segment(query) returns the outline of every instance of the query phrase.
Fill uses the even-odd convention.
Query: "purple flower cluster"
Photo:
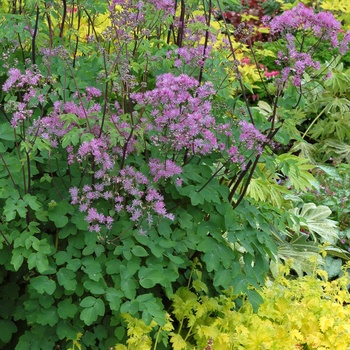
[[[312,48],[308,47],[303,47],[303,40],[298,41],[295,35],[300,31],[303,36],[308,35],[318,38],[324,42],[329,42],[332,47],[338,49],[342,55],[348,50],[348,45],[350,41],[350,32],[346,33],[341,43],[339,43],[338,35],[340,34],[341,25],[330,12],[322,12],[316,13],[310,8],[299,2],[297,6],[290,10],[284,12],[279,16],[274,17],[269,23],[266,17],[264,23],[270,26],[271,35],[282,35],[287,40],[286,52],[279,51],[276,64],[286,66],[282,70],[282,83],[286,82],[290,75],[293,75],[293,82],[295,86],[300,86],[301,82],[302,76],[307,69],[312,68],[318,70],[320,67],[320,63],[312,59]]]
[[[342,54],[344,54],[348,51],[349,47],[350,39],[350,31],[347,31],[344,36],[342,42],[341,40],[339,52]]]
[[[92,134],[97,138],[99,138],[100,128],[98,122],[99,120],[97,116],[101,109],[100,103],[96,103],[92,100],[101,96],[101,91],[94,87],[86,87],[86,91],[80,95],[76,94],[72,97],[76,98],[72,101],[63,102],[59,100],[53,103],[53,109],[49,114],[41,118],[34,120],[31,127],[28,129],[28,133],[32,135],[39,135],[50,142],[53,147],[57,147],[62,137],[68,133],[77,123],[73,121],[65,122],[62,117],[66,114],[71,114],[78,117],[80,119],[85,119],[89,118],[91,124],[90,129],[85,131]],[[86,151],[88,144],[84,143],[78,155],[73,155],[71,148],[68,148],[70,165],[75,157],[78,161],[87,154],[94,154],[94,151],[98,162],[101,162],[101,156],[97,153],[97,149],[93,147],[90,147],[90,152]],[[95,141],[91,140],[90,143],[95,142],[100,143],[101,140]],[[110,162],[107,156],[104,163]],[[32,91],[36,91],[34,86]]]
[[[90,231],[100,232],[102,225],[110,230],[115,219],[112,216],[103,214],[97,209],[101,200],[107,201],[113,206],[116,213],[120,215],[124,212],[128,213],[130,219],[137,228],[150,227],[153,223],[156,217],[164,217],[174,221],[174,215],[167,212],[165,205],[164,198],[152,185],[151,181],[143,174],[131,166],[127,166],[121,170],[117,176],[105,176],[100,183],[91,186],[85,185],[81,191],[76,187],[72,187],[69,191],[72,199],[71,202],[74,205],[79,205],[79,210],[86,214],[86,220],[89,224]]]
[[[82,161],[80,160],[88,157],[92,155],[93,160],[96,164],[101,166],[102,170],[102,174],[109,170],[113,169],[114,163],[109,154],[108,149],[108,143],[102,138],[94,138],[91,140],[82,142],[78,150],[77,155],[80,162]]]
[[[287,42],[286,46],[288,51],[286,55],[281,52],[278,53],[278,58],[277,63],[281,65],[281,61],[288,61],[293,60],[294,64],[292,68],[294,74],[293,81],[295,86],[301,86],[301,78],[305,71],[309,68],[313,68],[317,70],[320,69],[320,63],[313,60],[310,53],[302,52],[298,52],[295,46],[295,42],[296,38],[292,34],[288,33],[285,35]],[[290,67],[285,67],[282,71],[282,75],[286,80],[290,72]]]
[[[131,166],[128,166],[120,171],[119,175],[112,178],[113,183],[117,185],[116,188],[119,188],[119,192],[115,198],[115,209],[118,213],[125,207],[127,212],[131,214],[131,220],[141,225],[142,219],[147,219],[148,225],[152,225],[154,214],[158,216],[167,218],[173,220],[175,217],[166,210],[163,196],[154,188],[151,181],[142,173]],[[157,174],[156,170],[151,170],[152,174]],[[130,204],[125,204],[126,203],[132,203]]]
[[[150,173],[153,177],[153,181],[156,183],[157,182],[162,178],[166,178],[165,179],[173,177],[174,175],[178,175],[181,174],[182,170],[181,166],[176,165],[176,163],[170,160],[165,160],[165,162],[162,162],[158,159],[151,159],[149,162],[150,169]]]
[[[173,53],[177,59],[175,59],[174,64],[175,67],[180,68],[183,66],[199,67],[203,66],[205,61],[209,56],[212,47],[209,46],[205,48],[204,45],[196,45],[194,48],[188,45],[184,46],[168,52],[167,56],[170,57]]]
[[[101,228],[101,225],[105,225],[109,229],[110,229],[114,221],[112,217],[101,213],[93,206],[93,202],[98,200],[99,198],[103,198],[107,200],[112,197],[112,193],[105,189],[106,183],[102,183],[100,184],[91,186],[85,185],[80,193],[79,189],[75,187],[70,188],[69,191],[72,199],[71,202],[74,205],[79,205],[79,210],[87,214],[86,218],[85,218],[89,225],[90,231],[100,232]]]
[[[154,6],[155,10],[159,11],[163,11],[165,15],[166,16],[170,15],[174,15],[175,11],[175,1],[171,0],[150,0],[149,2]]]
[[[334,48],[339,45],[338,39],[338,35],[341,28],[341,25],[330,12],[322,12],[316,13],[310,8],[301,3],[300,2],[297,6],[290,10],[285,11],[279,16],[274,17],[269,24],[271,32],[274,35],[280,33],[292,33],[298,30],[310,31],[315,37],[322,37],[323,40],[330,40]]]
[[[228,160],[230,164],[235,163],[244,166],[245,158],[241,153],[243,148],[257,154],[262,152],[261,146],[267,139],[252,124],[242,121],[235,126],[241,130],[240,135],[235,141],[232,131],[232,125],[228,123],[224,124],[217,123],[211,112],[211,99],[215,92],[211,83],[206,83],[200,86],[197,80],[184,74],[177,76],[170,74],[163,74],[157,78],[155,89],[141,93],[135,93],[130,96],[138,105],[138,113],[128,117],[116,102],[114,106],[116,113],[111,113],[101,136],[92,137],[82,142],[76,150],[71,146],[67,147],[70,162],[76,161],[87,164],[93,160],[95,185],[86,186],[80,191],[76,188],[71,189],[72,203],[79,205],[79,209],[86,214],[86,219],[92,231],[100,231],[103,224],[109,230],[118,215],[127,215],[136,228],[145,233],[158,217],[167,218],[173,220],[175,216],[167,211],[163,196],[158,189],[165,181],[172,181],[177,187],[182,185],[181,175],[184,156],[214,154],[224,162]],[[152,150],[159,150],[147,162],[138,168],[131,165],[121,166],[121,163],[130,164],[129,157],[138,152],[141,140],[152,154]],[[102,201],[107,201],[116,214],[105,215],[98,209]],[[93,99],[100,96],[100,91],[88,88],[86,94],[90,104],[94,104]],[[73,109],[74,104],[70,104],[70,112],[81,116],[81,109]],[[63,108],[66,112],[67,102]],[[147,169],[141,173],[140,168]]]
[[[196,68],[204,66],[205,61],[210,55],[212,48],[212,44],[216,42],[216,36],[212,33],[208,31],[209,39],[207,45],[199,44],[205,36],[206,20],[204,16],[195,16],[184,24],[176,18],[173,25],[180,28],[184,25],[183,34],[181,46],[166,53],[168,58],[172,57],[174,60],[174,66],[177,68],[186,69],[186,67],[191,67]],[[199,22],[203,25],[198,26]]]
[[[166,181],[178,186],[182,185],[182,166],[193,156],[213,155],[222,163],[232,163],[244,165],[245,157],[240,153],[242,148],[255,152],[261,152],[259,146],[266,140],[250,123],[242,122],[234,127],[242,129],[241,136],[234,138],[232,130],[233,125],[229,123],[223,124],[218,123],[212,114],[212,101],[215,91],[212,84],[208,82],[201,85],[197,80],[185,74],[177,76],[169,73],[158,76],[155,88],[143,93],[132,93],[131,97],[138,105],[134,112],[128,113],[116,102],[107,105],[104,112],[99,101],[103,93],[95,87],[89,86],[82,92],[73,94],[72,99],[64,102],[53,95],[53,105],[48,114],[36,118],[28,123],[28,134],[49,141],[53,148],[65,147],[69,166],[76,162],[92,174],[92,181],[81,188],[74,187],[70,188],[71,203],[79,207],[80,212],[84,213],[90,231],[110,230],[118,217],[126,217],[143,233],[160,218],[174,219],[174,215],[167,210],[164,198],[160,190]],[[22,102],[16,102],[12,112],[14,125],[25,118],[29,118],[37,107],[33,100],[45,102],[48,97],[42,97],[40,93],[42,75],[31,71],[24,75],[18,69],[11,69],[4,87],[7,92],[20,92]],[[150,158],[140,158],[140,149],[150,154]],[[101,123],[102,112],[106,122]],[[139,159],[135,164],[135,157]]]
[[[40,72],[36,72],[36,67],[33,67],[33,70],[27,69],[23,75],[18,68],[10,68],[8,72],[8,77],[2,87],[4,92],[9,92],[12,90],[18,94],[20,101],[11,103],[13,104],[7,106],[7,111],[12,113],[11,125],[15,128],[21,123],[29,119],[33,114],[33,109],[39,105],[39,103],[44,103],[45,99],[44,97],[38,89],[43,78]]]
[[[261,133],[254,125],[245,121],[241,121],[240,120],[239,125],[241,128],[241,133],[239,137],[240,142],[244,143],[247,150],[253,150],[257,151],[258,154],[261,154],[263,150],[262,145],[263,144],[267,142],[267,140],[266,136]]]
[[[162,146],[166,146],[170,149],[178,151],[186,149],[191,153],[207,154],[217,148],[217,138],[211,130],[215,130],[216,123],[214,118],[211,113],[211,105],[210,98],[215,92],[211,83],[206,83],[198,88],[198,80],[183,74],[177,77],[170,73],[158,77],[155,89],[142,93],[135,93],[130,96],[140,105],[143,106],[152,105],[152,110],[147,119],[147,128],[150,135],[150,140],[153,145]]]
[[[265,136],[250,123],[241,120],[236,126],[229,123],[221,124],[216,121],[211,112],[211,99],[215,92],[211,83],[205,83],[200,87],[197,80],[184,74],[177,76],[169,73],[158,77],[155,89],[142,93],[137,93],[130,95],[145,111],[142,116],[150,143],[155,146],[161,147],[165,153],[184,152],[189,156],[197,154],[203,155],[216,153],[231,163],[245,164],[245,157],[240,153],[244,150],[252,151],[256,154],[261,154],[263,145],[267,141]],[[162,178],[168,178],[181,173],[181,167],[171,160],[161,161],[151,158],[150,164],[151,174],[155,183]],[[240,135],[237,139],[233,136],[232,127],[240,130]]]
[[[10,89],[15,88],[19,90],[28,88],[29,87],[36,87],[40,81],[43,77],[41,74],[31,70],[27,69],[24,74],[21,74],[20,70],[17,68],[10,68],[8,72],[8,78],[3,85],[3,91],[8,92]]]

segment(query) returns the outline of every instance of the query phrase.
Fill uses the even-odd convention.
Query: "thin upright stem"
[[[236,73],[236,77],[238,81],[240,86],[243,99],[245,103],[250,120],[250,122],[254,125],[255,125],[251,110],[249,105],[247,96],[246,95],[245,89],[241,75],[238,69],[238,67],[235,68]],[[227,32],[227,37],[229,44],[232,56],[235,63],[238,62],[233,45],[231,37],[229,33],[227,22],[225,18],[223,10],[219,0],[217,2],[218,8],[223,19],[224,24],[226,32]]]
[[[39,15],[39,6],[37,3],[35,25],[33,34],[32,39],[32,64],[35,65],[36,63],[36,38],[38,29]]]
[[[66,20],[67,12],[67,4],[66,0],[62,0],[63,4],[63,11],[61,23],[59,37],[62,38],[63,38],[64,26]]]

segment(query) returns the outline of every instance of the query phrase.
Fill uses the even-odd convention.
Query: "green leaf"
[[[166,238],[170,239],[171,233],[172,233],[172,229],[168,220],[165,219],[160,221],[157,228],[158,228],[158,230],[159,234]]]
[[[264,301],[264,300],[260,293],[259,293],[255,290],[250,290],[252,289],[248,290],[247,289],[247,294],[249,302],[251,303],[255,312],[257,312],[257,311],[259,307]]]
[[[203,204],[206,198],[204,192],[197,192],[197,190],[195,189],[190,192],[189,196],[191,200],[191,204],[194,206],[197,206],[199,204]]]
[[[84,308],[93,307],[91,306],[95,305],[97,299],[91,296],[87,296],[89,297],[85,297],[80,303],[80,306]]]
[[[280,207],[282,206],[283,198],[283,194],[291,192],[283,186],[277,184],[273,179],[269,180],[260,178],[256,179],[252,178],[250,182],[247,192],[248,196],[256,200],[257,202],[262,201],[269,201],[273,206]]]
[[[81,266],[81,260],[79,259],[70,259],[67,263],[66,268],[69,270],[76,272]]]
[[[100,283],[102,282],[90,281],[88,280],[83,283],[85,289],[93,294],[98,295],[104,294],[105,292],[105,287]]]
[[[36,252],[38,253],[33,253],[29,256],[28,261],[28,268],[31,269],[35,268],[37,269],[39,273],[43,274],[53,272],[53,269],[50,267],[47,256],[40,252]]]
[[[57,306],[58,306],[57,310],[58,316],[62,319],[73,318],[77,312],[78,308],[75,303],[72,303],[72,299],[70,297],[59,302]]]
[[[62,140],[62,147],[65,148],[71,144],[74,146],[75,146],[79,143],[80,137],[80,136],[82,133],[82,131],[78,128],[74,127],[76,128],[71,129],[66,135],[65,134]],[[67,121],[67,123],[70,123],[70,121]]]
[[[170,341],[172,344],[172,348],[175,350],[182,350],[187,348],[187,344],[185,340],[184,340],[180,334],[177,334],[173,332],[171,332],[169,333],[170,337]]]
[[[124,295],[121,291],[111,287],[106,289],[106,299],[109,303],[110,309],[115,311],[119,311],[122,298]]]
[[[189,212],[183,211],[178,218],[180,226],[184,229],[192,229],[193,225],[193,216],[188,213]]]
[[[300,218],[300,225],[308,230],[316,241],[315,232],[326,242],[334,243],[338,238],[338,234],[336,228],[336,221],[328,219],[332,212],[329,207],[321,205],[319,206],[313,203],[305,203],[301,209],[297,208],[291,211],[295,215]],[[296,225],[295,230],[299,229]]]
[[[37,276],[39,277],[32,278],[31,281],[31,285],[41,294],[46,293],[50,295],[52,295],[54,292],[56,288],[56,282],[50,279],[46,276]]]
[[[8,141],[15,141],[14,133],[14,129],[13,128],[10,124],[11,123],[1,123],[0,128],[0,139]]]
[[[94,281],[99,281],[102,276],[101,271],[102,273],[102,268],[100,262],[96,260],[91,256],[82,259],[82,266],[83,264],[82,270],[86,273],[87,273],[90,279]]]
[[[79,332],[71,325],[66,321],[60,320],[57,325],[56,332],[60,340],[67,339],[77,339],[78,335]]]
[[[309,263],[312,260],[317,261],[321,266],[322,260],[319,253],[320,252],[320,248],[316,242],[309,241],[307,237],[303,235],[299,236],[296,234],[294,234],[291,242],[286,242],[279,244],[278,249],[278,258],[287,261],[291,261],[291,268],[296,271],[299,277],[303,276],[306,273],[311,275],[314,271],[314,265]]]
[[[138,301],[136,300],[130,300],[132,301],[128,301],[122,304],[120,309],[120,313],[127,313],[131,315],[132,315],[136,314],[139,310],[139,308],[140,306]]]
[[[136,294],[136,290],[137,286],[136,283],[133,278],[129,278],[128,280],[124,280],[122,284],[121,285],[121,289],[126,297],[129,299],[131,299],[135,298]]]
[[[219,204],[221,203],[221,200],[216,188],[215,183],[210,183],[204,187],[201,191],[201,195],[207,202],[211,202]]]
[[[137,299],[139,301],[141,310],[143,311],[142,314],[142,318],[144,322],[148,325],[150,324],[152,320],[156,321],[158,325],[163,326],[165,325],[166,321],[164,308],[160,300],[160,299],[153,297],[155,296],[151,293],[147,293],[149,294],[143,294],[138,296]]]
[[[197,182],[203,182],[203,177],[198,174],[202,173],[198,170],[200,170],[200,166],[196,165],[191,163],[184,166],[182,170],[182,174],[185,178],[193,180]]]
[[[132,248],[132,250],[131,251],[133,255],[137,256],[138,257],[144,257],[149,255],[147,251],[142,246],[136,245]]]
[[[148,289],[153,287],[157,284],[156,283],[153,279],[149,278],[142,278],[144,279],[140,279],[140,285],[144,288]]]
[[[332,246],[328,246],[323,248],[326,251],[327,255],[338,257],[346,261],[349,261],[350,259],[349,251],[344,250],[340,248]]]
[[[213,284],[217,287],[222,287],[225,289],[229,287],[231,283],[232,279],[232,272],[229,270],[223,269],[219,269],[215,274]]]
[[[343,261],[342,260],[337,258],[333,258],[329,256],[327,256],[325,260],[325,266],[323,267],[326,272],[327,272],[329,280],[330,279],[332,279],[340,274],[342,270]]]
[[[29,205],[30,208],[36,211],[41,209],[42,207],[41,203],[38,200],[36,196],[33,196],[29,194],[25,194],[27,195],[24,195],[23,199],[26,204]]]
[[[12,254],[11,263],[17,272],[22,265],[24,260],[24,258],[22,254],[22,249],[14,249]]]
[[[62,228],[68,224],[68,218],[65,214],[73,212],[73,207],[66,201],[61,201],[61,202],[54,206],[49,207],[48,216],[50,220],[54,222],[55,226],[58,228]]]
[[[165,249],[154,242],[150,242],[149,247],[152,253],[155,257],[160,258],[162,257],[165,250]]]
[[[73,271],[69,270],[66,268],[61,268],[57,273],[57,277],[58,283],[62,286],[68,291],[73,291],[75,290],[77,286],[77,282],[75,278],[75,274]]]
[[[317,165],[317,169],[318,168],[325,172],[327,175],[335,180],[340,181],[342,181],[342,178],[336,168],[332,166],[321,165]]]
[[[89,326],[93,323],[98,319],[98,316],[103,316],[105,313],[105,306],[102,300],[101,299],[97,299],[91,296],[87,296],[89,297],[86,297],[81,301],[80,306],[84,308],[80,315],[80,319],[87,325]]]
[[[163,237],[161,237],[158,241],[158,243],[161,247],[166,248],[172,248],[176,246],[176,242],[173,241],[165,238]]]
[[[205,199],[202,193],[203,192],[197,192],[197,190],[202,186],[187,185],[189,186],[184,186],[178,189],[178,190],[180,194],[188,197],[191,199],[191,203],[193,206],[197,206],[199,204],[203,204]]]
[[[81,212],[77,212],[79,213],[74,213],[74,215],[71,219],[71,222],[75,225],[78,230],[87,231],[88,229],[88,224],[86,220],[85,219],[86,214],[85,214]]]
[[[208,272],[217,271],[218,271],[220,264],[217,254],[216,255],[215,251],[209,251],[208,253],[207,251],[203,257],[203,261],[206,263],[207,269]]]
[[[184,262],[184,261],[181,257],[172,255],[173,254],[167,253],[166,255],[169,259],[171,261],[177,265],[179,266],[183,264]]]
[[[34,240],[32,243],[32,247],[37,251],[47,255],[51,253],[51,245],[46,241],[48,240],[45,239],[41,240]]]
[[[112,259],[108,261],[107,261],[105,265],[106,267],[106,273],[109,275],[113,275],[119,272],[120,267],[121,263],[121,261],[116,259]]]
[[[77,226],[69,222],[69,223],[59,230],[59,238],[62,239],[66,238],[77,233]],[[73,222],[73,217],[72,220]]]
[[[36,320],[38,324],[43,325],[48,325],[52,327],[58,322],[58,317],[57,312],[55,307],[50,307],[52,308],[44,309],[46,308],[41,308],[39,313],[37,314],[37,318]]]
[[[315,167],[309,164],[308,160],[304,158],[293,155],[289,153],[285,153],[280,155],[276,157],[276,161],[280,169],[285,176],[289,177],[290,181],[297,191],[306,191],[310,188],[313,188],[316,181],[313,175],[308,171]]]
[[[324,143],[323,149],[329,154],[335,153],[335,154],[340,161],[343,161],[350,162],[350,146],[348,143],[338,140],[330,139],[326,139]]]
[[[204,237],[203,237],[201,242],[198,245],[197,249],[200,251],[205,252],[209,252],[213,250],[213,246],[215,246],[217,245],[217,241],[211,237],[210,236],[206,236]],[[206,228],[207,230],[207,227]]]
[[[67,261],[70,257],[70,255],[65,251],[59,251],[54,255],[56,262],[57,265],[62,265],[67,262]]]
[[[7,222],[14,220],[16,216],[16,212],[18,213],[21,218],[25,218],[27,212],[26,203],[21,199],[8,198],[5,203],[3,211],[4,216],[5,214],[6,220]]]
[[[6,344],[10,342],[11,339],[13,334],[17,331],[17,328],[14,322],[7,320],[0,319],[0,330],[1,328],[0,336],[0,340],[4,343]]]
[[[166,273],[161,265],[152,265],[152,267],[141,267],[138,274],[139,278],[140,285],[144,287],[145,288],[150,288],[154,286],[155,284],[159,284],[163,282],[166,278]]]

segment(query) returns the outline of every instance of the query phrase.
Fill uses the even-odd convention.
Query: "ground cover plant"
[[[219,297],[210,298],[201,291],[187,287],[181,287],[174,295],[172,299],[172,307],[165,326],[161,327],[155,322],[147,325],[140,320],[134,318],[127,314],[123,315],[128,326],[129,338],[126,345],[117,343],[115,350],[147,349],[159,349],[168,348],[163,342],[164,337],[170,339],[171,347],[176,350],[185,349],[204,349],[208,350],[223,349],[306,349],[348,349],[350,330],[348,321],[349,313],[349,293],[347,289],[349,278],[345,275],[333,282],[327,281],[327,274],[322,270],[314,271],[312,275],[293,280],[289,278],[288,264],[279,274],[275,281],[260,292],[265,301],[259,308],[258,312],[254,312],[249,302],[245,301],[238,309],[234,303],[235,297],[228,291]]]
[[[114,1],[44,2],[45,1],[1,2],[1,19],[0,172],[0,280],[1,346],[22,349],[110,348],[127,339],[127,329],[122,314],[141,319],[146,327],[153,323],[166,328],[168,311],[176,292],[193,281],[194,289],[216,299],[223,290],[233,288],[237,306],[247,299],[256,312],[263,299],[260,290],[269,274],[277,276],[278,263],[306,251],[305,259],[296,259],[292,268],[299,274],[306,272],[310,255],[321,260],[323,252],[347,259],[344,247],[338,245],[337,221],[346,222],[341,217],[330,220],[326,202],[310,203],[305,195],[302,204],[294,199],[315,186],[317,175],[310,172],[314,166],[297,148],[292,154],[291,145],[302,141],[301,132],[309,136],[320,116],[305,124],[303,111],[309,97],[304,94],[313,83],[324,86],[324,97],[331,78],[327,74],[333,66],[319,60],[321,48],[342,54],[347,51],[350,35],[330,13],[316,12],[301,4],[272,18],[258,19],[265,25],[264,34],[271,33],[271,51],[257,43],[257,29],[245,23],[235,29],[225,14],[227,2],[165,1]],[[268,53],[272,58],[260,66],[258,59]],[[342,135],[341,142],[347,142],[348,135]],[[262,99],[257,103],[257,88]],[[310,35],[317,39],[308,44]],[[304,235],[307,228],[312,240]]]

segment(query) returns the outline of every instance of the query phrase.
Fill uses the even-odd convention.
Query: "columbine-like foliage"
[[[31,2],[9,4],[7,18],[14,19],[12,31],[10,21],[3,21],[2,44],[8,47],[3,57],[14,55],[1,69],[0,164],[0,260],[4,268],[0,271],[1,325],[0,346],[41,349],[64,348],[81,343],[84,348],[109,347],[125,338],[125,325],[121,323],[121,314],[127,313],[130,325],[137,316],[150,325],[152,318],[165,329],[169,324],[165,310],[175,291],[187,284],[194,272],[202,277],[195,281],[198,289],[212,295],[232,286],[237,295],[247,295],[256,310],[262,300],[257,290],[264,284],[269,268],[269,260],[277,255],[277,247],[270,233],[272,229],[281,228],[276,212],[257,208],[244,199],[256,169],[286,169],[285,174],[293,174],[293,181],[297,181],[295,162],[282,162],[274,156],[276,139],[287,144],[292,137],[283,127],[294,112],[290,107],[298,104],[301,91],[290,85],[285,73],[283,83],[266,87],[267,79],[276,79],[277,72],[266,76],[253,54],[255,77],[260,77],[271,107],[267,116],[258,109],[252,110],[246,88],[253,90],[244,79],[244,70],[237,55],[241,42],[233,45],[229,25],[214,23],[214,4],[194,1],[115,1],[109,3],[85,1],[59,4],[37,1],[34,10]],[[293,56],[291,61],[283,61],[283,67],[302,79],[305,69],[317,68],[317,64],[309,63],[305,48],[295,46],[299,38],[290,36],[285,47]],[[244,31],[245,48],[251,47],[250,28]],[[311,28],[285,28],[292,36],[294,30],[310,33]],[[173,344],[185,341],[174,333],[171,340]],[[298,185],[303,190],[309,177],[302,172],[305,181]],[[203,340],[203,346],[211,346],[212,338]],[[210,303],[207,310],[216,311],[215,303]],[[339,49],[346,46],[346,37]],[[326,40],[336,40],[325,34]]]

